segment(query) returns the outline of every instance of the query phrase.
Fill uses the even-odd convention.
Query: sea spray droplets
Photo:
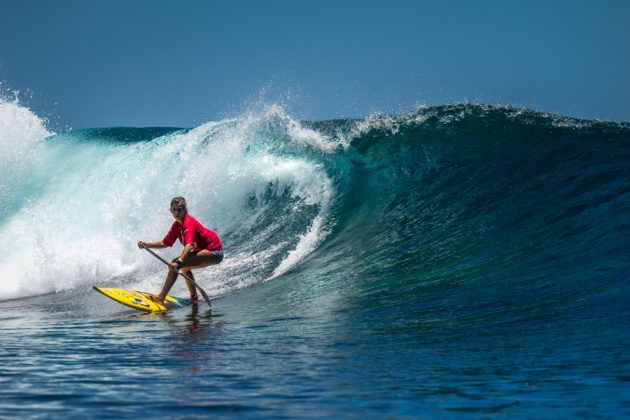
[[[289,141],[299,146],[306,146],[328,154],[336,152],[340,147],[345,150],[349,146],[349,142],[344,137],[338,137],[332,138],[313,129],[307,127],[287,114],[283,108],[277,105],[270,105],[261,113],[249,113],[244,120],[249,128],[254,128],[260,132],[267,132],[272,133],[276,136],[284,134]]]

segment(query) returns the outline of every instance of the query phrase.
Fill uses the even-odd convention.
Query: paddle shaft
[[[183,276],[186,280],[190,281],[193,285],[199,289],[207,304],[211,307],[210,300],[207,294],[206,293],[196,282],[186,275],[179,269],[175,270],[178,274]],[[143,248],[146,250],[154,256],[165,264],[170,267],[170,263],[169,263],[160,256],[154,252],[149,248]]]

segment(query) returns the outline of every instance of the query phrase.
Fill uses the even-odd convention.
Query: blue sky
[[[464,101],[521,106],[578,117],[630,121],[630,1],[622,1],[346,1],[254,1],[64,0],[58,1],[0,0],[0,81],[3,91],[20,90],[23,102],[61,127],[134,126],[191,126],[234,115],[262,102],[280,102],[295,117],[310,120],[366,116],[375,112],[400,113],[419,105],[445,104]]]

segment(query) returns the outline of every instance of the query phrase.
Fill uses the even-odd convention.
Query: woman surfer
[[[161,242],[138,242],[138,248],[160,248],[171,247],[177,239],[185,246],[180,256],[172,261],[163,288],[159,295],[152,297],[155,302],[162,304],[165,298],[178,276],[177,270],[179,269],[186,275],[196,282],[193,276],[192,269],[200,268],[218,264],[223,260],[222,244],[216,233],[206,228],[188,213],[185,199],[181,197],[174,197],[171,202],[170,210],[175,220],[167,234]],[[196,286],[186,279],[187,286],[190,292],[191,302],[196,303],[198,299]]]

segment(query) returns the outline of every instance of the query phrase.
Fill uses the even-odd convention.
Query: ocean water
[[[193,128],[100,128],[51,133],[43,120],[18,102],[0,101],[0,408],[0,417],[54,418],[135,416],[273,418],[328,417],[357,418],[564,417],[617,418],[630,416],[630,164],[630,125],[580,120],[522,109],[469,104],[421,108],[402,115],[377,115],[366,119],[303,122],[272,105]],[[161,314],[143,314],[118,304],[91,290],[93,284],[157,292],[166,274],[160,262],[134,245],[140,240],[161,240],[170,225],[169,201],[175,195],[186,196],[192,214],[222,237],[226,258],[221,265],[197,271],[197,280],[213,298],[211,311],[205,304]],[[186,287],[178,281],[172,293],[186,298]],[[159,252],[168,259],[180,253],[176,247]]]

